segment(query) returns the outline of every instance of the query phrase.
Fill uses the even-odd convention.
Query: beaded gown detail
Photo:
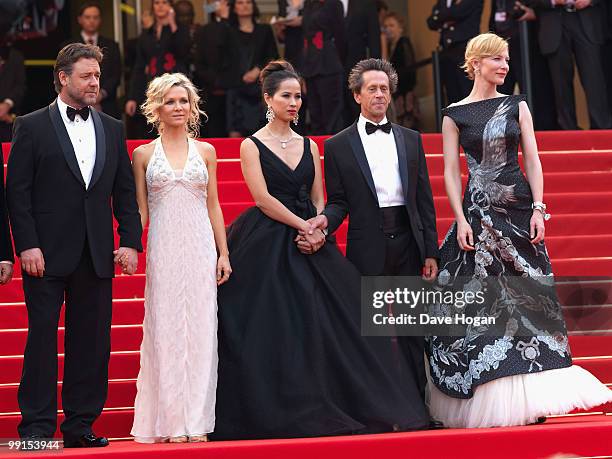
[[[204,161],[198,152],[194,140],[189,139],[187,160],[182,170],[173,170],[164,152],[159,137],[146,171],[150,223],[146,251],[145,317],[143,324],[143,339],[140,351],[140,371],[138,375],[134,425],[131,432],[137,441],[147,443],[163,441],[169,437],[203,435],[213,431],[215,422],[215,406],[218,359],[217,354],[217,323],[216,246],[207,208],[208,172]]]
[[[464,314],[474,317],[495,317],[499,328],[493,333],[485,327],[466,326],[464,336],[433,336],[428,338],[426,348],[429,366],[429,406],[432,417],[441,421],[448,427],[482,427],[520,425],[534,422],[538,417],[565,413],[575,408],[589,408],[612,400],[612,392],[587,371],[572,364],[566,329],[560,304],[554,289],[554,276],[545,243],[532,244],[529,235],[533,198],[529,184],[519,166],[518,149],[520,143],[519,104],[525,99],[523,95],[513,95],[447,107],[442,113],[454,121],[459,130],[459,139],[467,160],[469,176],[462,204],[464,214],[473,231],[475,251],[462,251],[457,240],[457,226],[454,222],[442,243],[438,284],[473,292],[485,290],[492,301],[466,306]],[[455,308],[443,306],[433,310],[434,314],[447,317],[455,314]],[[527,289],[517,289],[518,282]]]

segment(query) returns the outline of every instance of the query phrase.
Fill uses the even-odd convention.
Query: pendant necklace
[[[270,126],[266,126],[266,128],[271,136],[273,137],[280,142],[281,146],[282,149],[286,149],[289,142],[293,140],[293,134],[289,139],[285,140],[281,139],[280,137],[272,133],[272,132],[269,127]]]

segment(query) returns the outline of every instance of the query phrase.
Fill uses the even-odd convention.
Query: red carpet
[[[546,132],[537,134],[545,177],[545,199],[554,218],[547,223],[547,245],[556,276],[603,276],[586,280],[562,279],[557,288],[571,336],[570,341],[575,363],[586,368],[606,383],[612,384],[612,131]],[[273,458],[327,456],[366,458],[389,456],[423,458],[542,458],[561,452],[585,456],[612,455],[612,405],[593,409],[594,414],[550,419],[543,425],[512,428],[434,431],[383,435],[286,440],[223,442],[195,445],[139,445],[132,442],[115,442],[108,448],[86,452],[87,456],[108,456],[112,458],[186,457],[227,458]],[[132,277],[119,275],[114,281],[112,349],[109,371],[109,394],[105,410],[95,427],[96,431],[114,438],[129,436],[142,330],[145,258],[142,254],[139,273]],[[27,317],[21,287],[20,270],[17,266],[16,277],[9,285],[0,288],[0,438],[14,438],[19,417],[16,397],[27,331]],[[219,191],[226,223],[230,223],[239,213],[254,204],[242,179],[238,157],[240,141],[233,139],[213,139],[219,158]],[[424,135],[424,142],[437,212],[439,237],[443,238],[453,219],[443,188],[443,164],[440,135]],[[63,328],[58,332],[59,374],[63,375]],[[339,246],[343,251],[346,238],[346,223],[337,233]],[[85,457],[84,451],[68,450],[63,455],[70,457]],[[0,445],[0,457],[15,457],[14,453],[7,453]],[[140,142],[128,142],[130,151]],[[9,146],[2,145],[6,159]],[[607,417],[596,412],[611,413]],[[317,140],[321,148],[323,138]],[[35,454],[45,458],[49,454]]]
[[[612,452],[609,443],[609,435],[612,424],[610,416],[599,416],[549,420],[543,425],[510,428],[436,431],[375,435],[285,440],[214,442],[203,444],[174,445],[170,444],[154,445],[143,445],[132,442],[114,441],[108,448],[87,450],[64,450],[60,457],[81,458],[90,457],[107,457],[117,459],[146,459],[150,458],[181,459],[188,457],[194,459],[282,459],[336,458],[367,459],[389,457],[420,459],[442,458],[447,459],[467,458],[476,459],[543,459],[557,453],[569,453],[580,457],[607,456]],[[31,457],[54,459],[58,457],[57,453],[30,453]],[[15,458],[15,453],[0,453],[0,458]]]

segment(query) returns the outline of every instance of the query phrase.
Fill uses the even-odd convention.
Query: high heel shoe
[[[175,437],[170,437],[168,440],[169,443],[184,443],[188,442],[188,437],[186,436],[179,436]]]
[[[189,442],[208,442],[208,438],[207,435],[198,435],[196,436],[190,436],[189,438]]]

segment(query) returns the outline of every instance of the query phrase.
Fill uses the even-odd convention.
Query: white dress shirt
[[[71,141],[80,170],[82,176],[86,186],[88,189],[92,175],[96,157],[96,134],[91,113],[85,122],[79,115],[76,115],[74,121],[70,121],[67,115],[67,109],[68,105],[62,101],[58,96],[57,103],[61,116]]]
[[[346,17],[348,13],[348,8],[349,0],[341,0],[342,6],[343,4],[344,16]]]
[[[405,204],[403,188],[400,175],[396,142],[392,131],[388,134],[381,130],[378,130],[373,133],[368,135],[365,128],[367,120],[363,115],[360,115],[357,125],[358,130],[366,156],[372,175],[380,207],[400,206]],[[386,117],[379,123],[372,124],[384,124],[388,122]]]
[[[97,32],[93,35],[88,35],[83,31],[81,31],[81,36],[85,44],[89,44],[90,39],[93,43],[90,44],[97,46],[98,44],[98,38],[99,34]]]

